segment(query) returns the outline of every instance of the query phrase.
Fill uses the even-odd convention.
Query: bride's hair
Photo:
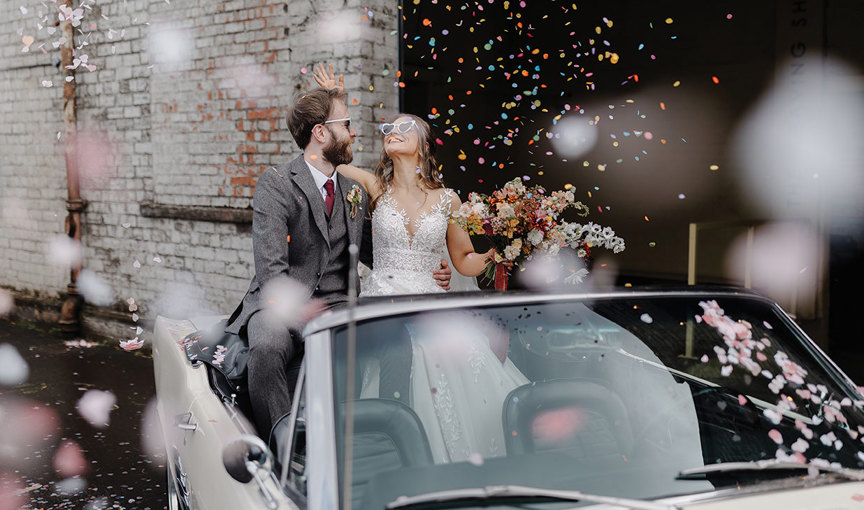
[[[418,134],[418,146],[420,165],[419,177],[421,186],[430,190],[439,189],[445,187],[443,181],[440,168],[434,156],[435,144],[430,127],[426,121],[413,114],[400,113],[394,117],[394,122],[401,117],[408,117],[415,121],[415,129]],[[378,185],[383,194],[389,187],[393,180],[394,174],[392,160],[386,152],[386,147],[382,146],[380,157],[374,173]],[[370,211],[374,210],[381,194],[370,203]]]

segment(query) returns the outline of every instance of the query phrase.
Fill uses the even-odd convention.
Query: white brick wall
[[[397,69],[396,3],[387,0],[314,2],[254,0],[223,2],[180,0],[101,0],[85,14],[81,30],[91,33],[78,55],[86,53],[96,72],[79,69],[77,76],[77,119],[86,149],[81,161],[81,196],[89,202],[83,218],[84,267],[94,271],[114,289],[119,311],[128,297],[135,298],[143,318],[161,311],[180,315],[199,309],[229,313],[241,298],[253,271],[250,225],[142,217],[139,203],[145,201],[173,205],[246,208],[250,205],[257,175],[268,167],[290,161],[299,153],[285,125],[286,108],[315,63],[330,61],[346,76],[350,112],[357,123],[361,141],[355,146],[356,162],[369,168],[376,160],[380,145],[375,129],[378,119],[394,114],[398,100],[391,80],[381,78],[382,69]],[[38,10],[56,20],[37,0],[21,0],[4,11],[14,13],[0,22],[0,53],[4,66],[0,81],[0,285],[25,293],[58,296],[64,291],[69,272],[51,265],[45,255],[47,241],[64,230],[66,186],[63,146],[55,136],[62,128],[62,75],[52,63],[61,56],[50,44],[58,37],[36,29]],[[188,59],[170,64],[151,50],[151,34],[162,33],[175,29],[180,41],[188,41]],[[29,53],[22,53],[19,30],[37,38]],[[41,87],[42,79],[54,80],[54,88]],[[368,7],[375,17],[363,21]],[[44,42],[47,54],[36,48]],[[21,15],[19,3],[29,10]]]

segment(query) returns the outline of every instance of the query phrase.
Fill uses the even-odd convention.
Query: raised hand
[[[329,71],[323,64],[319,63],[314,69],[313,74],[313,78],[319,86],[323,88],[344,90],[344,76],[340,74],[338,77],[335,75],[332,63],[328,63]]]

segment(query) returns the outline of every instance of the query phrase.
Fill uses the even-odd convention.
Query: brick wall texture
[[[314,63],[331,61],[345,77],[349,108],[360,135],[354,147],[356,162],[368,168],[375,162],[381,145],[374,126],[396,112],[397,3],[386,0],[292,0],[288,1],[256,0],[89,0],[83,4],[81,25],[76,28],[76,57],[88,56],[76,74],[81,194],[88,204],[83,217],[83,264],[114,289],[116,310],[127,310],[127,300],[133,297],[143,318],[163,312],[174,316],[203,311],[229,313],[240,300],[253,272],[251,225],[142,216],[140,203],[229,208],[249,208],[257,176],[268,167],[292,160],[299,152],[285,125],[286,110],[296,93],[310,81]],[[62,135],[63,113],[60,50],[53,47],[61,32],[48,33],[59,14],[53,2],[33,0],[2,1],[6,14],[0,22],[0,233],[0,286],[25,294],[55,298],[63,293],[70,275],[48,256],[50,241],[64,232],[66,176]]]

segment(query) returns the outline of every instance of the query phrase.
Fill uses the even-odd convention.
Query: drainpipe
[[[69,20],[61,23],[63,35],[66,41],[61,50],[61,64],[64,76],[63,103],[64,113],[64,144],[68,194],[66,204],[68,214],[65,220],[65,233],[71,238],[80,243],[81,239],[81,215],[87,204],[80,197],[79,177],[76,146],[77,131],[75,93],[75,70],[70,68],[73,64],[74,54],[74,30]],[[81,330],[80,317],[83,300],[77,290],[76,283],[81,267],[79,263],[70,268],[70,281],[67,286],[67,294],[62,304],[59,324],[62,331],[67,334],[78,334]],[[70,9],[74,9],[73,0],[64,0],[64,5]]]

